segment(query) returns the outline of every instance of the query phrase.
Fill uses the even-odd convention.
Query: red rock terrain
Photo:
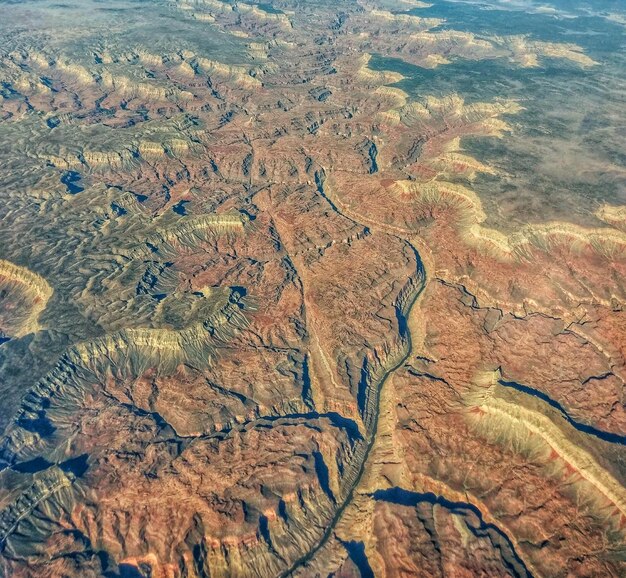
[[[464,150],[464,138],[506,139],[522,104],[501,98],[473,103],[456,94],[415,99],[395,86],[399,74],[369,67],[371,52],[427,67],[444,66],[449,59],[507,59],[511,67],[540,66],[544,58],[565,59],[570,67],[595,65],[577,46],[439,29],[440,22],[369,2],[329,4],[276,2],[274,12],[252,4],[201,0],[150,3],[150,18],[120,1],[120,12],[90,23],[83,7],[69,12],[86,27],[72,31],[49,4],[7,7],[6,38],[1,45],[0,139],[6,202],[0,213],[0,393],[0,575],[15,577],[309,577],[624,576],[626,512],[625,468],[626,239],[615,209],[587,227],[553,220],[512,230],[489,225],[474,183],[480,174],[499,174]]]

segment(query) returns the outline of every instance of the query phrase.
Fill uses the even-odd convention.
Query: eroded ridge
[[[54,291],[44,278],[24,267],[18,266],[8,261],[0,260],[0,290],[2,297],[2,312],[0,320],[0,333],[4,338],[19,337],[38,331],[39,327],[38,321],[40,314],[44,311]]]
[[[626,505],[626,494],[622,485],[595,462],[594,458],[577,444],[570,441],[567,434],[568,428],[559,428],[547,417],[539,412],[533,411],[501,399],[494,395],[497,385],[495,384],[487,388],[482,388],[468,395],[466,399],[469,408],[468,417],[474,427],[481,428],[481,414],[485,412],[487,419],[483,424],[488,435],[509,440],[514,444],[518,444],[521,451],[536,451],[533,447],[536,439],[547,446],[547,452],[553,458],[557,456],[571,469],[574,476],[578,475],[585,482],[592,486],[616,511],[618,518],[617,527],[621,527]],[[475,407],[480,411],[472,411]]]

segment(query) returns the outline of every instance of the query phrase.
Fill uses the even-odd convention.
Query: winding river
[[[314,547],[293,563],[290,568],[279,575],[280,578],[285,578],[291,575],[299,568],[307,564],[327,543],[332,536],[346,509],[352,503],[355,492],[359,486],[364,474],[371,450],[375,444],[378,428],[380,399],[382,390],[387,379],[406,362],[412,350],[412,340],[410,331],[406,331],[406,351],[396,363],[383,374],[375,388],[376,392],[374,403],[375,410],[372,425],[364,440],[366,447],[364,455],[359,465],[358,471],[344,501],[339,506],[321,538]],[[408,241],[402,240],[410,245],[416,255],[418,278],[422,281],[419,289],[412,295],[402,319],[401,327],[405,326],[413,308],[426,286],[426,271],[418,252]]]

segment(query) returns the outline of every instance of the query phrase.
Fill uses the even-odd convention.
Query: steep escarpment
[[[21,337],[38,329],[38,320],[40,313],[44,310],[53,291],[45,279],[23,267],[18,266],[6,261],[0,261],[0,294],[3,302],[2,309],[3,316],[0,320],[0,333],[3,339],[9,339],[13,337]]]

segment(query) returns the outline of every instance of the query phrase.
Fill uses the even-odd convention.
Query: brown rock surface
[[[457,60],[505,62],[512,70],[542,66],[545,60],[579,70],[596,64],[579,46],[515,36],[479,35],[447,27],[437,18],[420,16],[422,2],[275,2],[268,5],[216,0],[158,0],[141,6],[119,0],[105,10],[98,1],[63,8],[49,2],[3,5],[0,41],[0,162],[6,175],[0,215],[0,577],[219,577],[608,576],[625,575],[626,475],[624,381],[626,377],[626,239],[619,207],[602,206],[584,225],[553,219],[508,228],[486,214],[479,187],[482,178],[499,179],[503,170],[473,156],[467,141],[505,139],[525,121],[523,103],[497,95],[490,99],[467,99],[461,94],[410,94],[397,86],[403,75],[380,67],[373,58],[395,57],[428,70]]]

